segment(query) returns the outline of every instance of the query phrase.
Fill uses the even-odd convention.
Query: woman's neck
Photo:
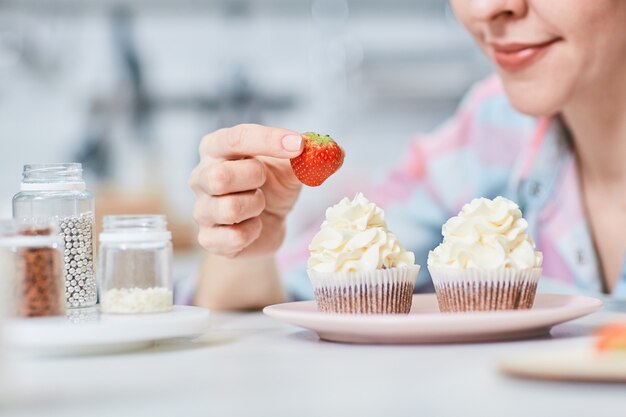
[[[626,239],[621,231],[626,227],[626,149],[626,79],[589,89],[586,94],[582,94],[565,108],[562,115],[571,135],[578,166],[582,197],[582,201],[598,257],[604,292],[612,293],[620,278],[626,250]]]
[[[626,185],[626,76],[601,88],[590,88],[570,103],[563,111],[563,118],[571,134],[582,177],[585,182],[606,186],[606,187]]]

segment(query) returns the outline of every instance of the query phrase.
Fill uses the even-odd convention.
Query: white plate
[[[99,314],[98,308],[69,310],[67,317],[23,318],[8,320],[5,327],[5,341],[9,349],[22,353],[42,355],[62,355],[85,354],[121,351],[149,346],[154,342],[167,339],[195,337],[205,332],[209,324],[209,311],[202,308],[187,306],[174,306],[170,312],[162,313],[126,315]]]
[[[329,314],[318,311],[314,301],[287,303],[265,307],[264,313],[276,319],[315,331],[321,339],[340,342],[361,343],[439,343],[505,340],[539,336],[548,333],[552,326],[587,315],[602,308],[602,301],[591,297],[571,295],[547,294],[537,294],[533,308],[529,310],[516,310],[492,312],[454,313],[439,313],[435,294],[413,295],[412,309],[408,315],[367,315]]]
[[[510,375],[525,378],[546,380],[592,382],[626,382],[626,352],[598,352],[590,347],[585,349],[566,351],[561,350],[553,352],[538,353],[504,359],[500,361],[500,369]]]

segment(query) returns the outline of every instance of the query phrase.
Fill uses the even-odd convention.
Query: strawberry
[[[319,186],[329,177],[342,166],[344,159],[344,150],[329,136],[308,132],[301,135],[304,141],[304,150],[300,155],[290,160],[293,171],[297,178],[304,184],[310,186]]]
[[[596,343],[596,349],[599,351],[614,351],[621,350],[626,351],[626,323],[622,323],[618,324],[608,324],[603,326],[595,332],[598,337]]]

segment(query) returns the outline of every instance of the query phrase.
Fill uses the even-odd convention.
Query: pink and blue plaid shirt
[[[510,104],[497,77],[490,77],[473,88],[462,102],[455,116],[433,133],[415,138],[411,143],[405,159],[398,169],[394,170],[369,198],[385,209],[388,224],[407,248],[415,252],[417,263],[423,266],[417,284],[417,291],[429,291],[433,288],[425,266],[428,251],[440,244],[442,224],[472,198],[482,196],[492,198],[501,195],[518,202],[529,224],[529,231],[544,256],[543,289],[601,294],[602,288],[598,261],[582,206],[575,159],[565,132],[558,118],[533,118],[517,112]],[[305,245],[298,248],[285,248],[280,252],[279,263],[287,290],[292,299],[310,299],[313,295],[305,270],[308,251]],[[626,297],[626,275],[622,274],[612,297]]]

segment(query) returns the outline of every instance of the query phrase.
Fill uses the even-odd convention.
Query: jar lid
[[[62,240],[59,234],[59,230],[55,223],[36,221],[31,222],[10,220],[0,220],[0,247],[33,247],[52,246],[58,244],[62,244]]]
[[[81,163],[52,163],[50,164],[30,164],[24,165],[22,182],[21,183],[21,191],[82,191],[86,188],[82,173],[83,172]]]
[[[130,243],[147,242],[170,241],[172,236],[170,231],[152,232],[148,231],[130,232],[102,232],[99,236],[100,243]]]
[[[20,186],[20,191],[83,191],[87,188],[85,182],[51,182],[47,183],[27,182],[22,182]]]
[[[104,217],[103,222],[104,229],[100,236],[100,242],[107,243],[111,242],[120,243],[127,243],[167,241],[171,240],[171,232],[167,230],[167,222],[164,215],[147,215],[109,215]]]

